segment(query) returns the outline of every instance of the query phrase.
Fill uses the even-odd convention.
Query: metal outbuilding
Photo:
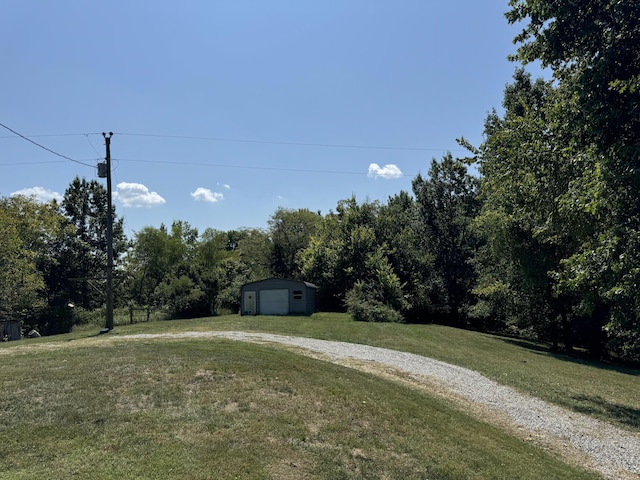
[[[18,320],[0,320],[0,341],[8,341],[17,340],[21,339],[21,322]]]
[[[241,287],[241,315],[312,315],[316,309],[316,301],[317,287],[310,283],[302,281],[277,278],[271,278],[248,283]]]

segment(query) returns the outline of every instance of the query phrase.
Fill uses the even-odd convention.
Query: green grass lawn
[[[0,349],[3,372],[0,382],[0,478],[7,479],[271,479],[580,479],[599,478],[493,426],[470,416],[426,391],[334,364],[302,356],[282,348],[216,339],[149,339],[103,342],[110,336],[138,332],[221,329],[269,330],[302,335],[307,321],[307,335],[323,336],[316,328],[336,327],[325,334],[347,340],[399,342],[408,331],[418,332],[434,341],[457,338],[456,331],[402,326],[371,326],[346,322],[342,316],[321,316],[309,319],[242,318],[234,317],[178,322],[166,322],[121,328],[104,337],[88,338],[88,332],[4,345]],[[522,348],[505,343],[504,349]]]
[[[193,330],[237,330],[276,333],[366,344],[415,353],[473,369],[498,382],[553,403],[640,432],[640,371],[597,362],[591,362],[549,352],[544,346],[535,343],[437,325],[410,325],[387,323],[370,323],[354,322],[345,314],[318,313],[310,317],[255,317],[234,315],[201,319],[145,323],[117,328],[111,335],[132,333],[173,332]],[[96,332],[95,328],[90,331],[80,331],[63,338],[80,338]]]
[[[108,334],[98,335],[98,327],[80,329],[66,335],[0,344],[3,374],[0,380],[0,478],[263,478],[286,479],[313,478],[424,478],[435,479],[482,478],[599,478],[566,464],[542,450],[465,413],[426,390],[296,354],[282,348],[212,339],[102,341],[136,333],[234,330],[266,332],[368,344],[420,354],[477,370],[490,378],[546,400],[635,430],[640,431],[640,371],[551,354],[540,344],[435,325],[380,324],[353,322],[346,314],[319,314],[308,317],[241,317],[236,315],[179,321],[162,321],[120,326]]]

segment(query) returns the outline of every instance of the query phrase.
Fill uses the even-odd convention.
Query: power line
[[[38,134],[34,135],[30,134],[25,136],[31,138],[54,137],[67,137],[76,136],[101,135],[101,133],[69,133],[47,134]],[[0,139],[8,139],[15,138],[15,135],[0,135]]]
[[[239,143],[268,144],[274,145],[301,146],[324,148],[370,149],[375,150],[418,151],[467,151],[464,149],[456,149],[417,147],[373,145],[364,145],[344,144],[293,142],[284,141],[264,140],[231,138],[221,137],[196,136],[182,135],[156,134],[133,133],[115,132],[121,136],[144,137],[188,140],[213,141]],[[30,138],[51,137],[80,136],[101,135],[101,133],[94,132],[90,133],[72,133],[50,134],[44,134],[21,136]],[[0,139],[6,139],[15,138],[14,136],[0,136]]]
[[[65,155],[61,154],[42,145],[19,133],[4,124],[0,123],[0,126],[11,132],[21,138],[59,157],[91,168],[95,168],[95,166],[76,160]]]
[[[327,170],[302,169],[241,165],[217,164],[198,162],[185,162],[171,161],[149,160],[136,159],[112,158],[112,161],[117,162],[147,163],[156,164],[190,166],[209,167],[238,169],[251,170],[276,171],[287,172],[310,173],[331,174],[354,175],[367,175],[367,173],[351,171]],[[36,161],[34,162],[22,162],[0,163],[0,167],[7,166],[19,166],[43,164],[64,163],[63,161]],[[88,161],[94,159],[86,159]]]
[[[100,154],[96,149],[92,143],[89,137],[90,134],[86,134],[84,135],[88,142],[91,147],[97,155],[101,155]]]
[[[12,162],[8,163],[2,162],[0,163],[0,167],[5,166],[21,166],[30,165],[49,164],[53,164],[68,163],[63,160],[49,160],[47,161],[36,161],[16,162]],[[83,159],[76,162],[91,161],[99,161],[102,159],[96,159],[90,158],[92,159]],[[94,166],[88,165],[94,168]],[[87,164],[82,163],[83,165]]]
[[[113,160],[124,162],[146,163],[159,164],[190,166],[200,166],[222,168],[227,168],[251,170],[276,171],[288,172],[309,173],[337,174],[360,175],[367,175],[363,172],[345,171],[323,170],[301,169],[273,167],[238,165],[218,164],[195,162],[160,161],[156,160],[124,159],[122,158],[114,158]]]
[[[364,149],[383,150],[418,151],[443,151],[448,149],[417,147],[389,146],[354,145],[346,144],[309,143],[247,139],[239,139],[219,137],[188,136],[176,135],[128,133],[117,132],[117,135],[124,136],[146,137],[161,138],[191,140],[213,141],[242,143],[265,144],[279,145],[335,148]],[[462,151],[462,149],[455,149],[455,151]]]

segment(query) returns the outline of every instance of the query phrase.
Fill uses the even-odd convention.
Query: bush
[[[635,330],[617,330],[607,344],[609,350],[613,356],[627,363],[635,365],[640,365],[640,336],[638,332],[640,329]]]
[[[380,322],[404,322],[401,314],[388,306],[378,302],[364,302],[352,303],[347,303],[348,307],[347,311],[352,315],[353,319],[357,321]]]
[[[72,311],[73,321],[73,326],[82,326],[90,324],[98,324],[99,321],[103,323],[105,318],[104,314],[100,314],[96,315],[96,310],[90,310],[83,308],[79,306],[75,306]],[[98,315],[99,320],[95,319]]]
[[[352,315],[353,319],[357,321],[378,322],[395,322],[400,323],[404,321],[400,312],[378,300],[374,299],[369,295],[365,284],[361,282],[357,282],[355,286],[347,293],[345,303],[348,313]]]
[[[41,309],[33,319],[33,323],[31,326],[37,330],[43,335],[55,335],[70,332],[73,326],[73,313],[72,309],[65,305],[58,305],[54,306],[49,306]]]
[[[206,294],[192,279],[185,275],[182,276],[170,278],[167,282],[160,284],[156,289],[155,293],[160,304],[166,306],[169,312],[170,318],[191,318],[204,316],[212,314]]]

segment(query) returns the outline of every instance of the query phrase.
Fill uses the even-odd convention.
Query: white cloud
[[[222,186],[223,188],[227,190],[231,190],[231,186],[227,184],[222,184],[218,183],[218,186]]]
[[[63,196],[57,192],[51,191],[46,189],[42,187],[30,187],[32,188],[27,188],[11,193],[10,196],[15,196],[20,195],[28,197],[34,197],[39,202],[45,203],[54,200],[61,202],[63,198]]]
[[[396,179],[402,177],[403,175],[402,171],[394,164],[388,164],[382,167],[375,163],[370,163],[368,171],[368,177],[377,179],[378,178],[382,178],[387,180],[392,179]]]
[[[165,199],[160,196],[157,192],[150,192],[148,188],[145,185],[137,183],[132,183],[122,182],[117,185],[117,190],[114,194],[114,197],[121,201],[125,207],[150,207],[160,205],[166,203]]]
[[[202,201],[212,203],[216,203],[224,198],[223,194],[218,192],[214,192],[210,190],[205,188],[200,187],[190,194],[197,201]]]

